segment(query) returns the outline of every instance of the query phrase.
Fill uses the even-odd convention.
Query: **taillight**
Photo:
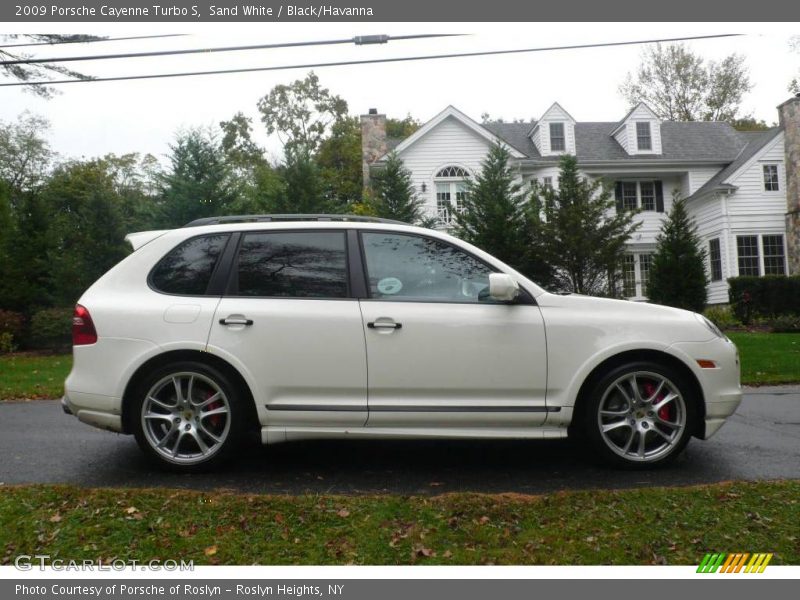
[[[72,341],[73,345],[85,345],[97,343],[97,334],[92,319],[88,310],[83,305],[77,304],[74,310],[72,330]]]

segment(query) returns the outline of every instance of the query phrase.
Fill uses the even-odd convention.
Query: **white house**
[[[627,297],[645,300],[650,263],[659,229],[675,197],[684,197],[708,252],[709,304],[728,302],[726,279],[731,276],[800,273],[800,202],[798,186],[800,163],[800,96],[779,106],[781,126],[762,132],[739,132],[725,122],[662,122],[643,102],[617,122],[579,122],[558,103],[554,103],[536,123],[478,123],[450,105],[405,140],[386,139],[385,118],[374,109],[362,117],[362,132],[365,185],[371,168],[378,168],[390,150],[395,150],[412,174],[413,182],[429,211],[445,229],[451,222],[450,206],[457,210],[466,193],[464,181],[478,172],[491,144],[500,143],[507,147],[523,185],[535,181],[558,186],[558,161],[562,154],[574,154],[584,175],[613,182],[618,210],[638,208],[642,226],[630,242],[622,277]]]

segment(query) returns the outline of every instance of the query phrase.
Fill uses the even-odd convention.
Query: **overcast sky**
[[[576,44],[722,33],[748,33],[745,37],[689,42],[692,50],[712,60],[737,52],[745,55],[755,89],[744,100],[743,111],[771,123],[777,120],[776,106],[788,97],[787,84],[800,68],[800,54],[791,51],[787,40],[800,32],[798,24],[480,24],[218,24],[135,24],[35,25],[35,31],[116,36],[187,32],[187,37],[34,48],[40,57],[347,38],[357,35],[450,32],[470,33],[469,37],[395,42],[380,46],[332,46],[73,63],[69,66],[90,75],[104,76],[251,67],[342,60]],[[362,114],[373,106],[393,117],[409,114],[426,121],[450,103],[477,120],[484,111],[494,118],[537,118],[556,100],[579,121],[617,120],[624,116],[626,107],[617,87],[638,64],[642,46],[624,47],[315,69],[323,85],[346,100],[352,114]],[[47,117],[53,126],[49,135],[53,148],[63,157],[94,157],[108,153],[149,152],[163,159],[178,128],[214,124],[240,111],[253,118],[258,141],[276,158],[281,151],[277,140],[266,138],[255,104],[275,85],[304,77],[306,70],[137,81],[60,85],[61,94],[47,101],[18,88],[0,88],[0,120],[10,121],[26,110]],[[6,25],[7,33],[33,31],[32,26]]]

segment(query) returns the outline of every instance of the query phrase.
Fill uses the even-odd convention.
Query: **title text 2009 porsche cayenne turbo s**
[[[127,238],[136,250],[99,279],[79,300],[73,323],[74,365],[65,385],[64,409],[85,423],[135,436],[142,449],[157,461],[181,470],[208,467],[226,458],[251,429],[267,444],[318,437],[399,438],[559,438],[575,435],[593,455],[617,466],[656,466],[676,458],[692,436],[705,439],[713,435],[741,402],[737,348],[712,324],[697,313],[654,305],[573,295],[552,295],[492,256],[444,233],[382,220],[355,217],[249,216],[200,220],[180,229],[131,234]]]

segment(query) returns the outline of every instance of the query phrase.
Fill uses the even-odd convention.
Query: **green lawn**
[[[45,355],[40,355],[19,353],[11,355],[0,356],[0,399],[4,400],[13,399],[49,399],[58,398],[63,395],[63,383],[71,368],[72,358],[71,354]]]
[[[800,564],[800,481],[726,483],[686,488],[658,488],[612,491],[561,492],[545,496],[465,494],[461,493],[433,497],[365,496],[271,496],[216,492],[195,492],[164,489],[90,489],[66,486],[0,486],[0,564],[10,564],[18,554],[47,554],[65,560],[99,559],[192,559],[197,564],[539,564],[660,564],[697,565],[706,552],[774,552],[773,564]]]
[[[746,385],[764,385],[800,382],[800,333],[745,333],[731,332],[727,334],[739,349],[742,367],[742,383]]]
[[[787,383],[800,383],[800,333],[784,334],[730,332],[729,336],[739,348],[742,364],[742,383],[746,385],[763,385]],[[0,357],[0,400],[17,399],[58,398],[63,394],[63,382],[70,370],[72,358],[69,354],[49,355],[14,354]]]

